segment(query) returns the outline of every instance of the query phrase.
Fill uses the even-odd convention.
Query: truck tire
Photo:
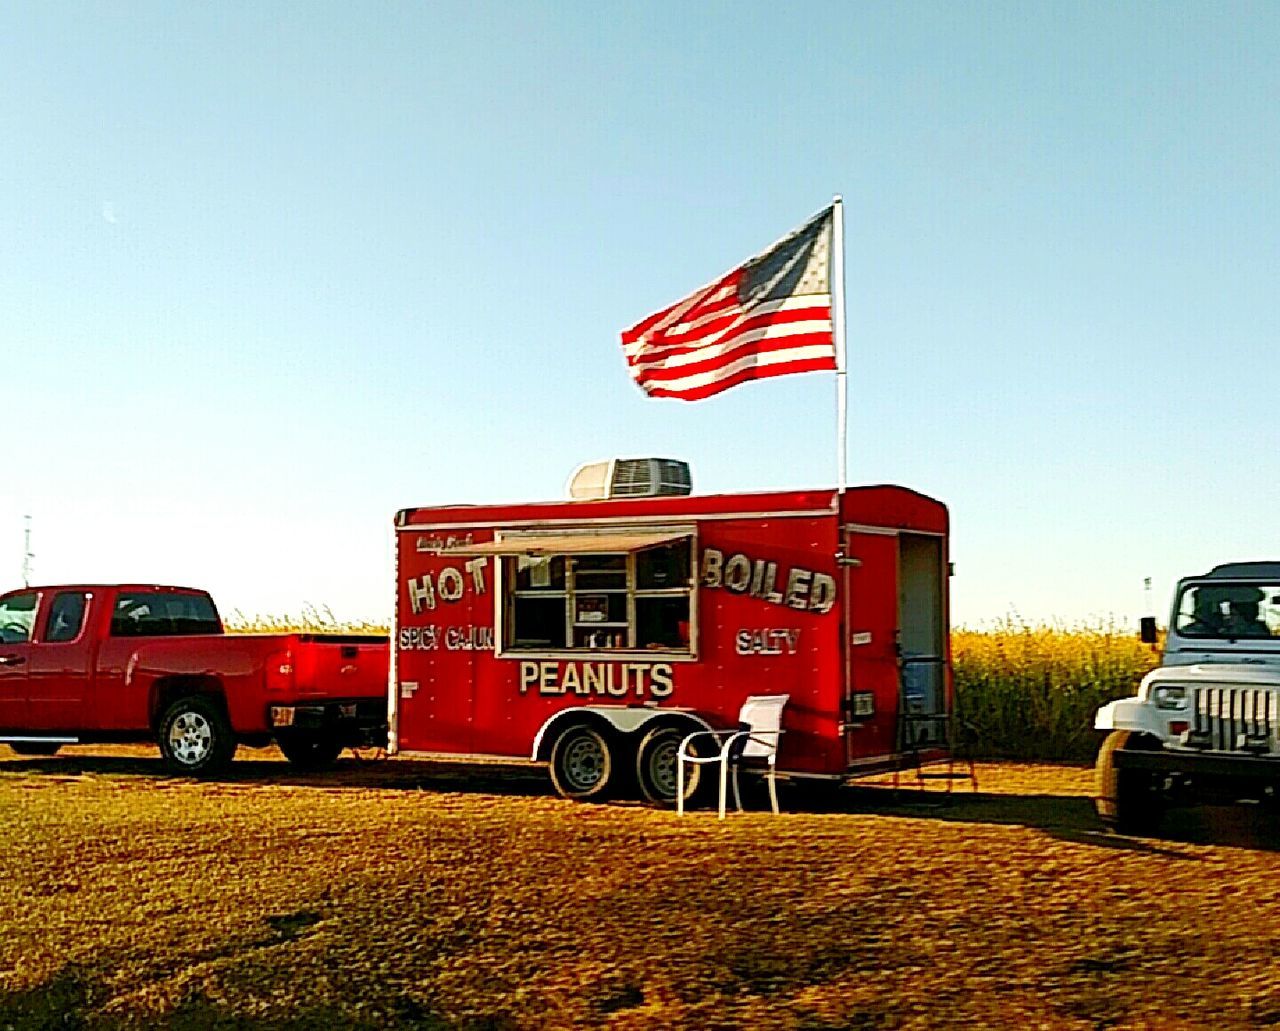
[[[1157,831],[1164,814],[1165,803],[1161,790],[1161,778],[1151,771],[1116,768],[1115,753],[1127,750],[1159,751],[1160,744],[1145,735],[1130,731],[1113,731],[1106,738],[1100,750],[1095,767],[1095,807],[1101,822],[1123,834],[1148,835]]]
[[[665,807],[676,805],[677,787],[677,752],[681,743],[697,727],[668,724],[650,729],[643,737],[636,753],[635,778],[642,794],[649,802]],[[687,804],[695,794],[702,779],[702,765],[689,764],[685,771],[685,800]]]
[[[599,728],[585,723],[577,723],[565,729],[556,739],[550,754],[550,774],[555,789],[562,797],[583,801],[602,801],[614,786],[618,767],[615,743]]]
[[[9,743],[10,748],[15,754],[26,757],[51,757],[56,755],[60,749],[60,744],[51,743],[27,742]]]
[[[277,735],[277,744],[284,755],[294,767],[304,770],[315,770],[327,768],[334,763],[344,747],[336,736],[317,731],[283,731]]]
[[[205,695],[189,695],[172,703],[161,718],[158,734],[158,743],[166,766],[173,773],[200,776],[220,771],[229,764],[236,750],[237,744],[223,706],[219,699]]]

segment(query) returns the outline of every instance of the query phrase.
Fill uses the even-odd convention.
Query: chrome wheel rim
[[[171,723],[168,734],[169,749],[176,760],[184,765],[195,765],[208,757],[213,747],[213,729],[207,718],[198,712],[188,711],[182,713]]]
[[[596,735],[589,732],[581,732],[568,742],[565,749],[562,765],[568,787],[575,793],[585,793],[596,787],[605,775],[606,763],[606,754],[604,744]]]

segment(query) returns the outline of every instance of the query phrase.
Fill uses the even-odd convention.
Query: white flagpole
[[[835,195],[833,202],[833,216],[831,272],[833,332],[836,356],[837,421],[837,485],[840,492],[844,492],[846,485],[847,443],[847,387],[846,364],[845,300],[843,203],[841,195]]]

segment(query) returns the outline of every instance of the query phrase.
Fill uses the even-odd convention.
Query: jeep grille
[[[1264,754],[1272,752],[1275,724],[1280,708],[1270,689],[1263,688],[1196,687],[1191,690],[1191,727],[1182,737],[1182,744],[1198,748]]]

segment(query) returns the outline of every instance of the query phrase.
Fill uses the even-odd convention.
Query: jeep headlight
[[[1179,685],[1160,685],[1155,688],[1152,694],[1156,707],[1163,710],[1179,710],[1186,707],[1186,688]]]

